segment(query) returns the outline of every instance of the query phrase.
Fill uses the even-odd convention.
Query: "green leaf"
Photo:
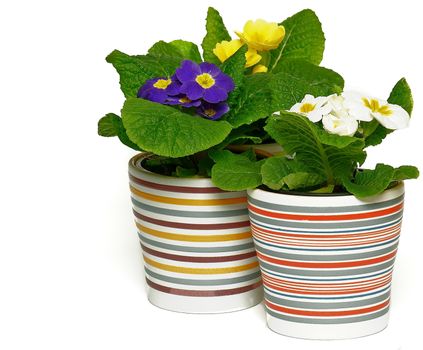
[[[202,42],[203,54],[204,60],[216,64],[220,64],[220,60],[214,55],[213,50],[215,48],[216,44],[224,40],[228,41],[232,40],[228,32],[218,11],[211,7],[208,8],[206,23],[206,27],[207,33]]]
[[[277,141],[288,154],[291,154],[298,163],[307,165],[308,172],[322,176],[326,180],[328,184],[337,184],[341,178],[351,175],[357,164],[364,162],[366,154],[363,150],[364,143],[361,139],[349,140],[342,136],[334,135],[329,138],[322,136],[321,129],[305,117],[292,113],[282,111],[280,116],[273,116],[269,118],[268,123],[265,128],[271,137]],[[343,148],[339,148],[333,145],[339,145]],[[339,141],[334,140],[339,137]]]
[[[309,9],[305,9],[293,15],[281,23],[285,28],[285,37],[277,49],[270,51],[271,57],[271,61],[269,67],[271,71],[277,68],[280,63],[289,58],[302,59],[317,65],[322,61],[325,44],[325,39],[319,19],[313,11]]]
[[[162,41],[157,41],[148,51],[148,55],[153,56],[159,58],[163,56],[172,58],[176,58],[180,61],[183,57],[181,51],[176,46],[166,42]]]
[[[232,107],[230,111],[226,114],[225,119],[235,128],[236,128],[244,124],[250,124],[262,118],[264,118],[272,113],[272,91],[270,87],[270,83],[272,78],[270,74],[263,73],[261,74],[256,74],[245,77],[244,83],[239,90],[236,102]]]
[[[267,73],[255,74],[245,77],[244,83],[239,90],[237,97],[225,119],[236,128],[244,124],[250,124],[260,119],[264,118],[277,111],[289,109],[296,103],[302,100],[306,94],[311,94],[315,96],[325,96],[342,91],[344,82],[342,77],[337,73],[331,70],[321,67],[315,65],[302,60],[286,60],[280,67],[277,74]]]
[[[130,139],[143,149],[159,155],[171,157],[181,157],[193,154],[210,148],[218,144],[224,140],[231,131],[231,127],[227,122],[221,121],[212,121],[184,113],[174,108],[145,100],[136,98],[128,98],[125,103],[122,110],[122,114],[123,124]]]
[[[182,56],[184,59],[188,59],[198,63],[202,62],[202,60],[201,55],[197,46],[197,45],[191,42],[186,41],[182,40],[175,40],[171,42],[170,43],[170,44],[177,48],[180,52]]]
[[[413,166],[401,166],[395,169],[392,181],[402,181],[408,179],[417,179],[419,176],[419,169]]]
[[[401,78],[396,84],[392,90],[388,99],[388,103],[399,105],[411,115],[413,108],[413,99],[411,90],[405,78]]]
[[[121,130],[122,126],[122,122],[121,118],[117,115],[113,113],[108,113],[98,121],[98,133],[100,136],[107,137],[111,137],[118,136]]]
[[[192,177],[197,174],[197,169],[189,168],[184,168],[180,166],[177,166],[175,172],[175,176],[178,177]]]
[[[211,152],[211,158],[217,162],[212,169],[212,180],[215,185],[223,190],[234,191],[239,191],[257,187],[262,184],[261,169],[262,161],[256,161],[252,160],[245,154],[234,154],[226,150],[218,151]]]
[[[100,119],[98,123],[98,135],[106,137],[111,137],[118,136],[118,137],[122,143],[131,148],[138,151],[142,151],[139,147],[130,140],[126,133],[126,131],[123,125],[122,120],[119,116],[113,113],[109,113]]]
[[[179,64],[180,60],[179,58],[172,57],[163,55],[161,56],[148,55],[144,56],[131,56],[117,50],[115,50],[107,56],[106,61],[114,66],[118,73],[119,73],[121,89],[125,96],[126,97],[136,97],[139,89],[147,80],[156,77],[168,77],[172,75]],[[158,53],[159,49],[153,49],[153,53]]]
[[[395,171],[393,167],[383,164],[377,164],[375,169],[371,170],[365,169],[357,172],[353,180],[347,179],[347,178],[343,180],[343,185],[347,191],[358,197],[365,197],[374,195],[378,194],[382,192],[388,187],[392,180]]]
[[[261,171],[263,180],[263,184],[274,190],[279,190],[286,185],[290,190],[306,188],[315,186],[325,182],[325,178],[318,174],[310,173],[308,167],[304,164],[300,163],[295,160],[289,159],[285,157],[272,157],[265,160],[262,166]]]
[[[275,71],[271,83],[271,87],[274,98],[273,107],[274,110],[290,109],[296,103],[301,101],[307,93],[315,96],[327,96],[335,93],[339,93],[343,90],[344,84],[343,78],[337,73],[332,70],[312,64],[303,60],[292,60],[284,60]]]
[[[242,83],[244,79],[245,65],[246,59],[245,54],[248,46],[244,45],[239,49],[230,57],[223,63],[221,68],[222,72],[230,76],[234,81],[236,87],[239,87]]]
[[[392,90],[389,97],[387,101],[391,104],[395,104],[400,106],[406,110],[409,113],[410,117],[413,109],[413,99],[411,90],[405,78],[401,78],[396,84]],[[374,146],[380,144],[384,139],[387,135],[394,131],[386,128],[380,124],[378,124],[374,131],[367,136],[365,140],[367,146]]]

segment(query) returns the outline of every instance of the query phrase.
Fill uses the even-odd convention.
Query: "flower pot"
[[[339,339],[361,337],[379,332],[387,326],[389,308],[392,271],[397,250],[402,216],[404,192],[403,183],[376,196],[365,199],[358,199],[351,195],[310,195],[267,192],[259,189],[248,191],[249,211],[253,235],[263,279],[268,327],[275,332],[289,336],[310,339]]]
[[[208,178],[179,178],[155,174],[144,168],[142,162],[149,154],[141,154],[132,158],[129,163],[130,188],[136,224],[143,253],[146,280],[148,288],[148,298],[152,304],[164,309],[181,312],[196,313],[216,313],[240,310],[251,307],[262,301],[263,297],[262,282],[250,229],[245,192],[226,192],[216,188]]]

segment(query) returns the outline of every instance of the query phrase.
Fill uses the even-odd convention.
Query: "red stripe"
[[[222,290],[189,290],[174,288],[167,287],[156,283],[146,278],[146,282],[150,287],[159,291],[171,294],[184,296],[201,297],[210,297],[231,295],[238,294],[250,291],[261,286],[262,282],[260,281],[255,283],[251,285],[246,286],[237,288]]]
[[[226,192],[216,187],[196,187],[180,186],[176,186],[160,184],[147,181],[133,176],[134,175],[129,175],[130,180],[134,182],[143,186],[160,190],[175,192],[186,193],[221,193]]]
[[[248,205],[249,210],[261,215],[273,218],[290,220],[305,221],[330,221],[353,220],[366,219],[391,214],[396,212],[403,208],[403,202],[397,205],[390,208],[369,212],[350,214],[326,215],[310,215],[290,214],[277,212],[273,212],[262,209],[256,207],[251,204]]]
[[[280,259],[275,258],[266,256],[261,253],[257,252],[257,256],[262,260],[275,264],[283,266],[295,267],[306,268],[323,268],[321,269],[330,268],[339,268],[358,267],[362,266],[375,264],[386,261],[396,256],[396,248],[394,251],[388,254],[375,258],[363,260],[343,262],[311,262],[295,261]]]
[[[138,218],[146,222],[152,223],[158,225],[167,227],[188,229],[199,230],[212,230],[229,229],[247,227],[251,226],[249,221],[243,221],[227,223],[215,224],[190,224],[182,222],[183,223],[176,222],[172,222],[161,220],[156,219],[145,216],[133,210],[134,215]]]
[[[314,239],[315,238],[326,238],[330,239],[335,238],[356,238],[354,237],[363,238],[370,237],[389,232],[400,227],[401,223],[397,224],[394,226],[380,230],[363,232],[359,233],[349,234],[328,234],[324,235],[320,234],[311,234],[289,233],[281,231],[277,231],[264,228],[258,226],[251,222],[252,229],[253,227],[257,231],[268,233],[278,236],[285,237],[292,237],[297,239],[310,238]]]
[[[266,300],[265,305],[274,310],[285,313],[290,314],[304,316],[330,317],[359,315],[374,312],[382,309],[389,305],[390,299],[389,299],[384,302],[371,307],[368,307],[359,309],[338,311],[319,311],[301,310],[290,308],[285,307],[274,304]]]
[[[147,253],[154,256],[167,259],[176,261],[191,262],[205,263],[224,262],[234,261],[248,259],[256,256],[255,251],[250,252],[242,254],[227,256],[210,257],[188,256],[184,256],[166,253],[157,251],[145,246],[145,245],[141,244],[142,249]]]
[[[262,273],[263,278],[265,278],[270,281],[274,283],[278,283],[282,285],[286,285],[292,287],[308,287],[313,288],[346,287],[354,287],[365,286],[371,284],[377,283],[385,280],[391,277],[392,271],[380,277],[365,280],[361,280],[356,282],[332,283],[325,282],[319,283],[312,283],[294,282],[275,278],[268,275],[264,273]]]

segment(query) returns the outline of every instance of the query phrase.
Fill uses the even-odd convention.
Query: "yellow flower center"
[[[187,97],[183,97],[179,99],[179,102],[182,103],[190,103],[192,100]]]
[[[152,85],[154,86],[154,87],[159,89],[163,89],[163,90],[167,88],[172,82],[172,80],[170,79],[160,79]]]
[[[208,116],[209,117],[213,117],[216,113],[217,112],[213,109],[206,109],[205,111],[204,109],[204,114]]]
[[[207,89],[215,85],[215,81],[211,75],[207,73],[203,73],[203,74],[198,75],[195,80],[199,85],[205,89]]]
[[[300,110],[301,113],[308,113],[314,110],[315,108],[315,104],[307,103],[305,103],[301,105]]]
[[[384,116],[389,116],[393,114],[392,110],[390,109],[388,105],[383,105],[381,106],[377,100],[373,99],[370,100],[370,101],[366,98],[362,98],[363,104],[373,112],[376,113],[378,113]]]

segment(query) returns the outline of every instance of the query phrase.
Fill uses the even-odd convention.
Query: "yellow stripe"
[[[130,185],[131,192],[138,196],[142,197],[149,200],[157,202],[170,204],[189,205],[195,206],[210,205],[224,205],[244,203],[248,201],[246,197],[234,198],[210,199],[194,199],[174,198],[155,195],[148,193],[143,192],[137,189]]]
[[[144,226],[138,223],[136,223],[137,228],[142,231],[151,235],[161,238],[172,240],[192,242],[217,242],[238,240],[247,239],[252,237],[252,236],[250,231],[241,233],[221,235],[188,235],[172,233],[163,232],[152,229]]]
[[[243,271],[258,267],[258,262],[256,261],[245,265],[232,267],[220,268],[195,268],[181,267],[164,264],[154,261],[145,256],[144,257],[144,261],[148,264],[162,270],[173,272],[185,273],[190,274],[223,274]]]

